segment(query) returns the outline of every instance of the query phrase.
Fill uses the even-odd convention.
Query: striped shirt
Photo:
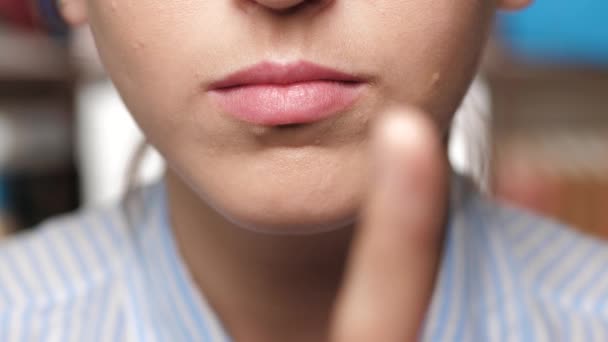
[[[159,183],[139,191],[141,200],[127,206],[124,202],[105,209],[83,212],[51,220],[29,233],[18,236],[0,244],[0,341],[80,341],[198,341],[217,342],[230,340],[217,317],[195,286],[178,251],[168,220],[164,184]],[[499,206],[475,191],[468,181],[455,176],[443,257],[434,294],[425,325],[422,339],[428,341],[608,341],[608,247],[596,240],[581,235],[568,228],[517,209]]]

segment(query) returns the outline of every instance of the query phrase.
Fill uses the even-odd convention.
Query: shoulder
[[[0,341],[44,340],[48,338],[65,341],[122,340],[137,324],[145,324],[146,311],[136,304],[145,298],[145,283],[139,253],[142,238],[151,235],[144,227],[149,226],[148,211],[150,203],[156,202],[161,187],[157,184],[132,192],[125,201],[100,209],[86,210],[51,219],[28,232],[0,242]]]
[[[51,219],[25,233],[17,235],[0,243],[0,296],[6,296],[0,302],[0,312],[8,308],[13,309],[51,302],[67,301],[92,291],[119,272],[128,248],[127,228],[123,210],[118,205],[102,209],[83,211]],[[3,303],[8,306],[3,308]]]
[[[490,243],[500,248],[500,253],[509,258],[519,275],[532,286],[541,288],[543,293],[563,294],[567,293],[564,282],[583,273],[593,273],[600,280],[606,280],[598,282],[594,280],[594,284],[601,287],[601,292],[608,295],[608,244],[604,241],[553,219],[540,216],[527,210],[493,200],[485,196],[477,194],[470,202],[466,220],[472,226],[475,233],[481,232],[484,236],[483,242]]]
[[[457,260],[454,264],[454,270],[460,270],[468,283],[462,286],[468,288],[468,296],[474,312],[496,332],[508,332],[516,328],[527,336],[518,336],[526,340],[558,340],[565,336],[569,340],[595,340],[599,337],[608,339],[608,243],[581,233],[572,228],[558,222],[494,200],[472,190],[459,193],[459,208],[453,216],[450,235],[451,255]]]
[[[24,233],[16,235],[6,240],[0,241],[0,313],[22,307],[38,306],[50,303],[58,304],[89,295],[113,282],[117,282],[127,272],[136,268],[137,257],[135,251],[139,240],[146,231],[143,227],[149,223],[145,220],[151,203],[156,201],[163,188],[162,184],[159,183],[132,191],[124,200],[102,208],[88,209],[50,219]]]
[[[593,251],[600,257],[608,257],[608,244],[604,241],[550,218],[541,216],[525,209],[499,201],[479,192],[470,184],[464,183],[460,185],[463,189],[457,192],[452,201],[457,208],[453,211],[451,228],[470,238],[477,237],[473,243],[490,243],[496,240],[503,247],[508,249],[504,251],[510,257],[527,265],[532,261],[556,258],[561,259],[569,259],[579,256],[581,252],[589,252]],[[561,253],[555,253],[561,247]]]

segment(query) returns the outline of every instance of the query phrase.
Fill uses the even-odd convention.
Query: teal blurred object
[[[599,67],[608,68],[608,0],[536,0],[528,9],[515,13],[501,13],[498,17],[498,34],[500,39],[513,55],[524,62],[533,63]]]
[[[5,179],[0,176],[0,213],[8,207],[8,188]]]

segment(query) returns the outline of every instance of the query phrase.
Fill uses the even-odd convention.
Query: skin
[[[182,255],[196,283],[236,341],[404,341],[416,339],[433,287],[446,208],[448,182],[444,140],[452,117],[477,68],[478,61],[495,9],[522,9],[529,0],[442,0],[430,1],[378,0],[341,1],[263,0],[166,1],[162,0],[64,0],[60,5],[63,15],[73,26],[89,22],[105,66],[136,121],[170,166],[166,176],[172,226]],[[266,128],[243,123],[221,112],[208,96],[207,86],[228,74],[262,60],[285,61],[308,60],[360,76],[367,82],[364,96],[350,109],[329,120],[293,129]]]

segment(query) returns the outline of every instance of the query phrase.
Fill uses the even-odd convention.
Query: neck
[[[171,222],[180,252],[196,283],[235,341],[322,341],[326,335],[332,306],[341,280],[352,232],[351,227],[321,234],[293,236],[256,233],[234,225],[208,206],[176,175],[169,171],[166,177],[169,208]]]

